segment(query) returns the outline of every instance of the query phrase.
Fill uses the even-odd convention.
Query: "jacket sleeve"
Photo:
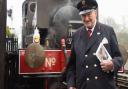
[[[112,61],[114,65],[114,72],[118,72],[119,68],[121,68],[123,63],[123,61],[121,53],[118,46],[118,43],[115,32],[114,31],[112,27],[111,34],[111,43],[110,43],[112,55],[113,60]]]
[[[74,49],[74,45],[72,44],[74,44],[72,40],[71,53],[68,64],[67,65],[67,69],[66,67],[67,71],[67,77],[66,78],[67,82],[67,86],[70,87],[75,87],[75,78],[76,64],[76,57]]]

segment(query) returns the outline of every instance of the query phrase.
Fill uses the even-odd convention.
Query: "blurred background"
[[[113,26],[114,27],[116,32],[121,32],[121,34],[119,34],[122,38],[122,36],[126,36],[128,35],[124,35],[128,33],[128,23],[127,25],[128,19],[128,7],[127,5],[128,1],[126,0],[97,0],[97,1],[99,5],[99,21]],[[17,37],[19,38],[19,48],[21,48],[22,47],[21,40],[22,42],[21,37],[22,31],[21,33],[22,27],[22,5],[25,0],[7,0],[7,9],[9,13],[8,14],[7,21],[7,25],[10,29],[11,27],[11,33],[12,33]],[[124,39],[122,41],[126,39],[128,37],[124,37]],[[123,42],[125,44],[128,42],[125,42],[127,41]],[[119,39],[120,41],[120,38]]]

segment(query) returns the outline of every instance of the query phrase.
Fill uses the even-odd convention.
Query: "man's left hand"
[[[102,69],[104,72],[112,71],[113,69],[113,62],[110,60],[103,60],[103,62],[102,60],[100,64]]]

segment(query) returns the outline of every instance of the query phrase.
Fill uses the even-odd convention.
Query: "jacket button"
[[[87,76],[86,80],[90,80]]]
[[[97,67],[97,64],[94,64],[94,67]]]
[[[86,69],[87,68],[90,66],[86,65]]]
[[[97,53],[93,53],[94,57],[96,54]]]
[[[89,55],[85,55],[86,59],[88,56]]]
[[[98,76],[95,76],[95,80],[99,79],[98,78]]]

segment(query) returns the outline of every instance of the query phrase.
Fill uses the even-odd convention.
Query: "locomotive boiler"
[[[70,51],[71,39],[72,41],[71,37],[72,35],[76,30],[78,28],[82,25],[82,22],[80,20],[80,16],[78,15],[78,11],[75,6],[76,6],[76,3],[81,0],[36,0],[38,1],[32,0],[27,0],[23,3],[22,10],[23,14],[22,15],[23,27],[22,32],[23,44],[23,48],[27,48],[33,41],[33,35],[35,28],[35,27],[39,29],[40,37],[40,43],[44,48],[46,51],[45,56],[52,55],[53,55],[53,57],[49,57],[51,58],[49,59],[46,57],[46,63],[48,63],[44,65],[49,65],[50,62],[47,62],[47,60],[49,60],[56,59],[54,56],[59,55],[60,57],[57,57],[57,61],[60,64],[59,60],[63,59],[62,60],[62,64],[61,68],[59,67],[61,70],[64,65],[64,59],[63,55],[61,51],[63,50],[60,42],[62,38],[63,39],[65,40],[66,49],[67,49]],[[22,57],[22,53],[24,56],[25,52],[24,50],[20,50],[20,59],[23,59]],[[19,67],[21,68],[24,62],[22,64],[22,61]],[[45,68],[45,71],[43,68],[43,72],[46,72],[47,70],[47,68]],[[34,50],[33,47],[37,47],[32,45],[32,50]],[[59,54],[57,54],[55,55],[54,52]],[[35,53],[31,53],[29,54],[34,54]],[[60,71],[56,71],[57,72],[62,72]],[[69,55],[69,51],[67,55]],[[23,71],[26,69],[22,69]],[[51,71],[51,72],[55,72],[55,71]],[[22,60],[19,60],[19,61],[20,62]],[[29,49],[30,51],[31,49],[31,48]],[[39,70],[42,71],[42,69]],[[37,48],[40,49],[42,48]],[[58,70],[60,69],[55,69]],[[32,56],[34,55],[30,55]],[[61,59],[59,58],[61,57]],[[23,68],[25,68],[24,66]],[[50,53],[52,54],[49,54]],[[33,72],[33,69],[32,70]]]
[[[23,23],[23,36],[22,34],[23,40],[23,47],[24,47],[31,43],[32,41],[31,42],[32,35],[34,31],[34,29],[32,25],[33,17],[35,13],[34,10],[35,8],[33,7],[37,6],[36,16],[36,20],[37,24],[36,25],[38,28],[40,32],[41,38],[40,43],[44,45],[46,37],[48,38],[50,46],[50,48],[59,48],[60,46],[60,39],[63,38],[67,38],[68,32],[68,28],[70,24],[71,26],[70,22],[74,24],[76,23],[76,26],[72,27],[72,30],[71,32],[80,26],[80,16],[78,15],[78,11],[75,6],[78,1],[81,1],[79,0],[36,0],[38,1],[32,0],[26,0],[23,4]]]

